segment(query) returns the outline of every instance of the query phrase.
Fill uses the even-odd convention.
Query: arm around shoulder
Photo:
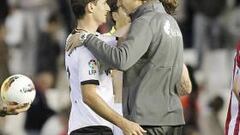
[[[145,20],[144,19],[140,19],[132,23],[128,33],[125,40],[119,46],[115,47],[110,46],[108,45],[104,42],[99,39],[95,36],[91,34],[88,35],[86,40],[84,41],[84,45],[93,53],[96,58],[101,59],[104,63],[109,65],[113,67],[114,68],[122,70],[126,70],[136,63],[146,52],[151,43],[153,37],[153,33],[149,23]]]

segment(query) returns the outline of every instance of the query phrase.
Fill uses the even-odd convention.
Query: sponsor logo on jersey
[[[89,67],[89,73],[88,71],[89,75],[95,75],[97,72],[97,64],[96,60],[92,60],[94,59],[90,60],[88,63]]]

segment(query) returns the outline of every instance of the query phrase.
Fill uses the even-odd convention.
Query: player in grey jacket
[[[125,40],[119,47],[111,47],[91,34],[85,31],[82,31],[79,36],[79,47],[83,43],[96,57],[112,67],[119,69],[124,71],[123,98],[123,113],[125,117],[140,124],[151,135],[181,135],[182,125],[184,125],[183,109],[181,105],[177,88],[181,79],[183,64],[183,41],[181,32],[174,18],[164,10],[170,8],[171,3],[161,2],[157,0],[146,0],[142,1],[138,0],[119,0],[118,5],[122,7],[131,17],[132,21],[131,27]],[[71,53],[73,47],[69,44],[66,49]],[[174,8],[174,3],[172,5]]]

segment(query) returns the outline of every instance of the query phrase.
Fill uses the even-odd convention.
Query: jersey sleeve
[[[100,85],[99,84],[99,62],[97,60],[91,53],[88,49],[84,47],[80,51],[79,61],[78,64],[79,64],[78,68],[79,78],[81,85],[90,84]]]

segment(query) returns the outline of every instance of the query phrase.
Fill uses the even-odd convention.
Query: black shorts
[[[143,129],[147,131],[148,132],[143,135],[182,135],[182,133],[183,125],[178,125],[180,126],[142,126]]]
[[[71,132],[70,135],[113,135],[113,133],[111,129],[109,127],[105,126],[87,126],[89,127],[80,128]]]

